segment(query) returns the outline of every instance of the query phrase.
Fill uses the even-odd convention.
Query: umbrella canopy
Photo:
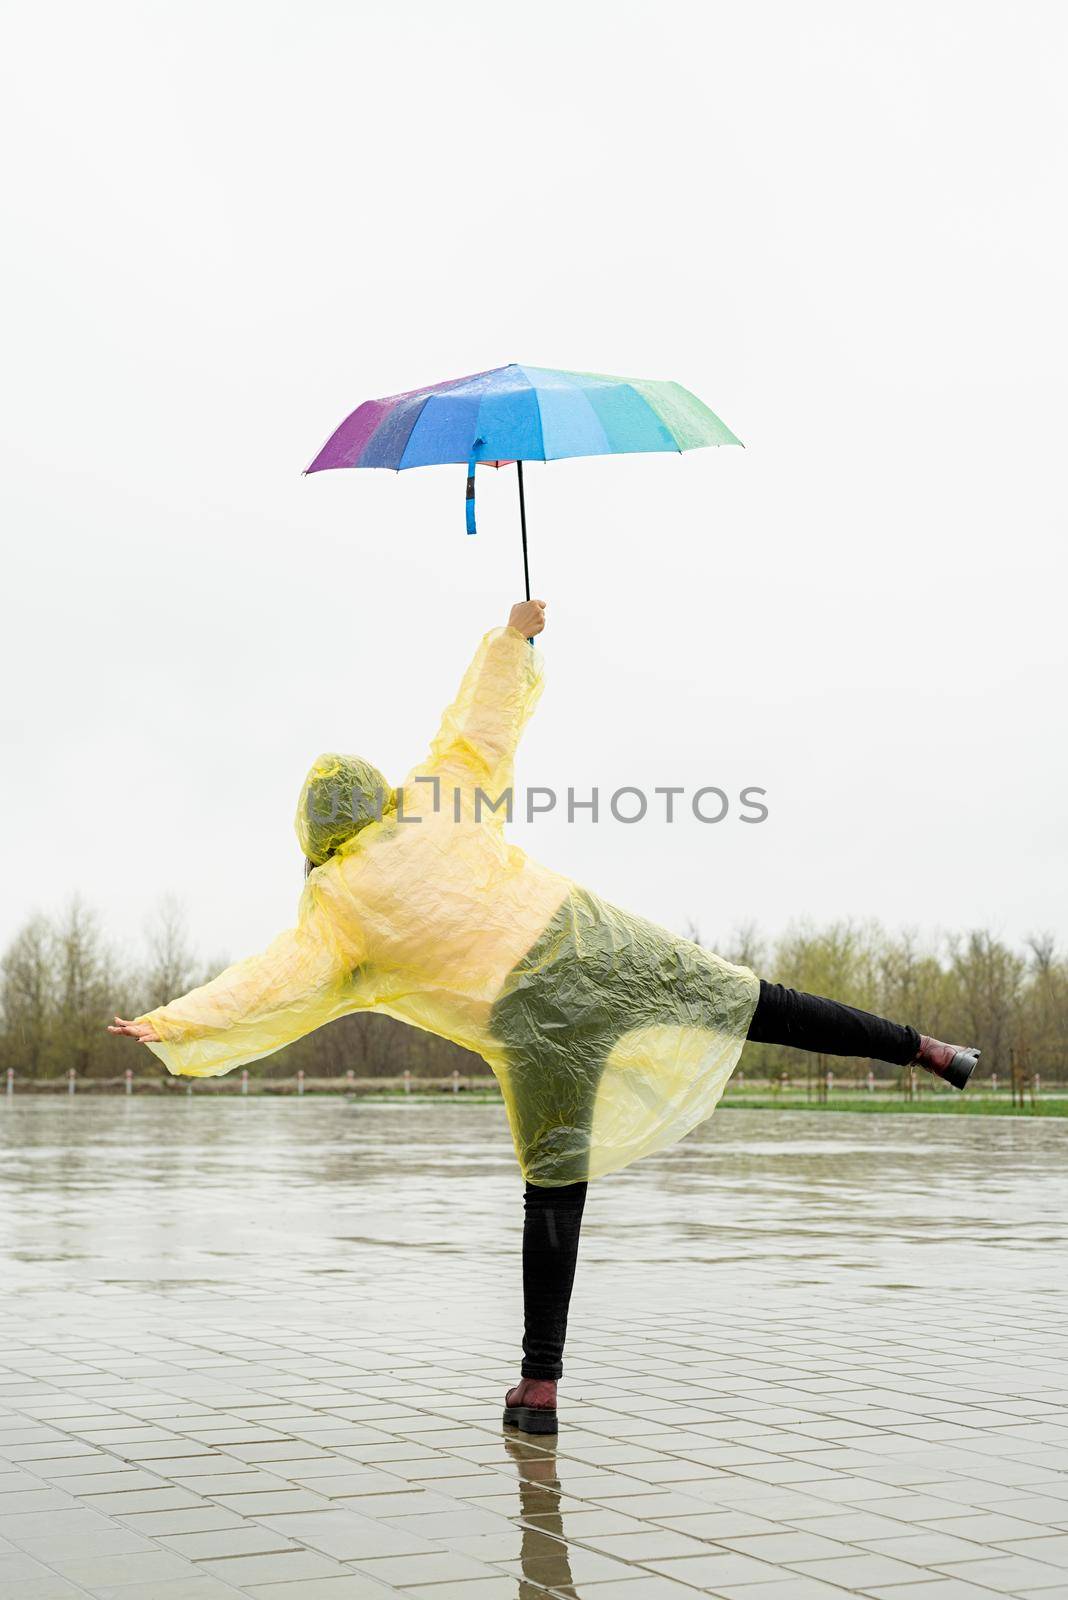
[[[485,464],[636,452],[677,452],[712,445],[737,445],[742,442],[697,397],[676,383],[542,368],[513,363],[503,367],[384,398],[366,401],[344,420],[308,467],[307,472],[350,467],[379,467],[397,470],[442,463]]]
[[[742,443],[704,403],[677,383],[543,368],[514,364],[363,403],[341,423],[305,471],[310,473],[339,468],[385,468],[399,471],[432,464],[463,463],[467,466],[466,521],[468,534],[475,534],[475,465],[517,464],[524,574],[528,599],[530,591],[522,462],[622,453],[679,452],[712,445],[738,445]]]

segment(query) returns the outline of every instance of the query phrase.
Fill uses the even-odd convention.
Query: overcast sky
[[[514,471],[484,474],[477,539],[464,535],[463,468],[300,475],[327,435],[361,400],[513,361],[679,380],[723,417],[747,448],[564,462],[527,469],[533,587],[550,602],[545,693],[521,755],[520,782],[609,793],[620,784],[767,789],[768,822],[540,822],[513,835],[541,858],[624,906],[713,942],[741,923],[876,917],[893,926],[1067,931],[1065,849],[1065,12],[1059,5],[610,3],[464,4],[224,0],[180,5],[99,2],[5,6],[0,127],[6,152],[0,489],[5,535],[3,625],[4,866],[0,940],[78,890],[131,945],[161,894],[180,896],[201,954],[245,955],[292,921],[302,873],[291,820],[304,771],[320,749],[361,751],[397,781],[421,755],[477,641],[521,592]]]

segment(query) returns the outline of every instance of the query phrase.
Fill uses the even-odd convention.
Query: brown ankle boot
[[[558,1433],[557,1412],[557,1380],[524,1378],[506,1394],[503,1424],[529,1434],[554,1434]]]
[[[919,1049],[911,1064],[920,1066],[959,1090],[964,1091],[978,1062],[980,1051],[976,1048],[944,1043],[926,1036],[921,1036]]]

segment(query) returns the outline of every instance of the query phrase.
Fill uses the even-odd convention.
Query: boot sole
[[[978,1052],[973,1055],[962,1052],[956,1057],[947,1071],[945,1080],[950,1086],[959,1091],[964,1091],[967,1087],[970,1079],[978,1064],[979,1056]]]
[[[503,1426],[529,1434],[554,1435],[558,1434],[558,1423],[555,1411],[521,1406],[504,1408]]]

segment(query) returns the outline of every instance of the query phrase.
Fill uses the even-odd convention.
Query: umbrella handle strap
[[[473,535],[477,533],[475,511],[475,460],[473,456],[469,461],[466,488],[466,530],[468,535]]]

